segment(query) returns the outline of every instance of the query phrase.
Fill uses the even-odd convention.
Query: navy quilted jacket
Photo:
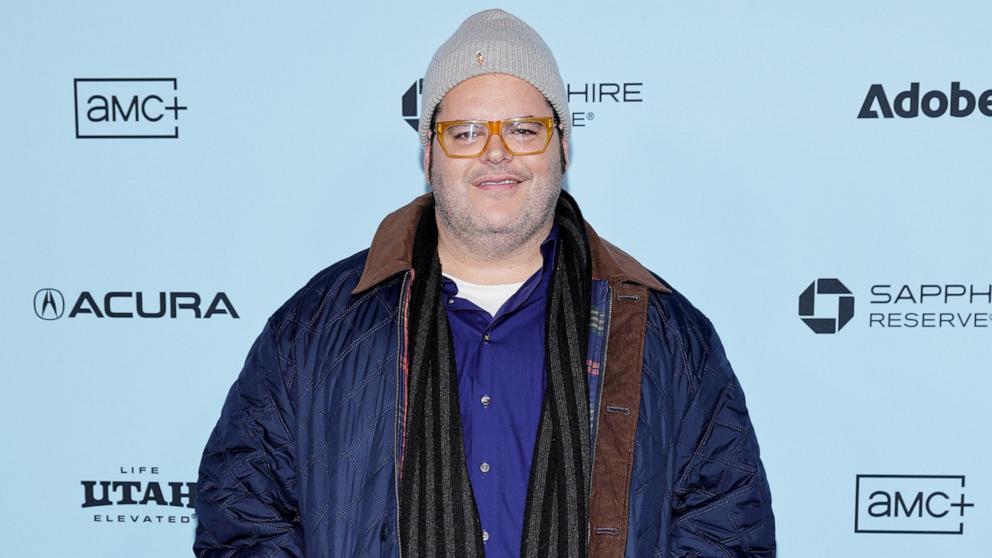
[[[198,520],[194,550],[199,557],[397,557],[397,478],[403,443],[406,369],[404,359],[406,305],[413,231],[429,193],[385,218],[370,248],[323,270],[275,312],[252,347],[204,451],[199,473]],[[741,390],[711,323],[685,299],[587,226],[593,265],[594,292],[590,347],[590,399],[595,436],[588,548],[591,557],[774,557],[774,526],[769,489]]]

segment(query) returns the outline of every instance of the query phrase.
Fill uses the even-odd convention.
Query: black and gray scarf
[[[400,530],[403,557],[484,557],[482,531],[465,460],[453,345],[445,309],[439,297],[441,268],[437,253],[437,231],[433,206],[425,209],[416,233],[413,257],[414,278],[411,288],[408,355],[409,361],[407,431],[400,485]],[[525,558],[585,557],[591,464],[586,359],[591,280],[591,264],[581,214],[573,198],[563,191],[558,200],[555,216],[559,234],[554,270],[548,293],[545,350],[546,387],[530,475],[520,555]]]

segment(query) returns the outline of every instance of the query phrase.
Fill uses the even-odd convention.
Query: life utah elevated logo
[[[197,516],[194,511],[197,494],[197,483],[164,476],[159,466],[131,465],[121,465],[109,480],[81,480],[82,496],[81,507],[90,521],[104,525],[145,524],[175,525],[192,524]]]

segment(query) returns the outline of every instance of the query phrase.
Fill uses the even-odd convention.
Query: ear
[[[566,171],[569,164],[569,139],[563,139],[561,143],[562,152],[562,156],[564,159],[564,164]]]
[[[423,170],[426,184],[430,184],[430,174],[429,170],[430,168],[431,154],[433,146],[433,137],[430,142],[423,148]]]

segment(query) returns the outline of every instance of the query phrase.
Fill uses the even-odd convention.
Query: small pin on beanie
[[[566,89],[551,50],[535,30],[518,18],[502,10],[492,9],[477,13],[466,19],[449,39],[438,48],[429,65],[423,82],[419,129],[421,144],[427,146],[431,119],[437,106],[448,92],[461,82],[479,75],[495,73],[511,75],[527,81],[542,93],[557,114],[562,125],[562,137],[568,139],[571,128]]]

